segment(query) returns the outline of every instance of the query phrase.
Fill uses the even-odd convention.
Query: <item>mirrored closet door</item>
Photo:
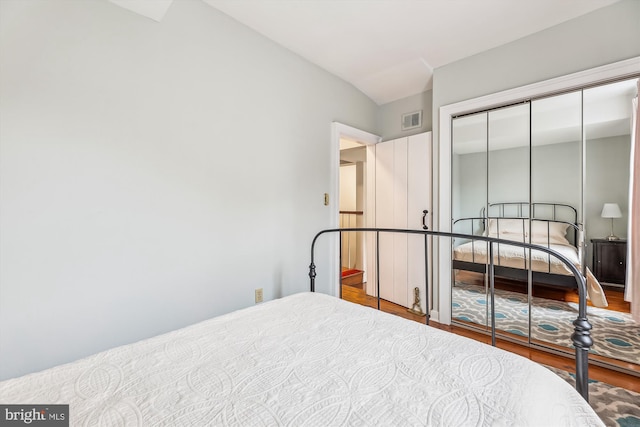
[[[520,104],[456,118],[453,123],[453,181],[454,186],[453,211],[457,219],[453,225],[453,232],[504,237],[505,233],[515,240],[526,241],[525,231],[529,228],[530,148],[530,103]],[[452,305],[452,319],[484,329],[490,329],[491,308],[487,268],[489,248],[486,243],[475,241],[463,241],[458,239],[454,241],[454,265],[462,267],[454,270]],[[528,341],[529,333],[528,317],[529,307],[528,285],[501,279],[496,294],[495,305],[496,329],[516,340]],[[503,255],[515,254],[515,268],[526,268],[526,255],[521,247],[495,243],[492,249],[495,259],[507,259]],[[514,322],[515,317],[512,312],[523,318],[524,322]],[[503,219],[506,214],[510,219]]]
[[[568,93],[532,100],[531,139],[531,188],[532,214],[530,242],[556,250],[566,256],[577,265],[583,265],[582,212],[583,177],[582,164],[582,90]],[[561,280],[570,273],[562,263],[548,255],[542,255],[542,261],[534,267],[539,273],[540,280],[535,281],[532,288],[533,296],[531,303],[531,341],[554,348],[565,349],[571,345],[572,322],[575,315],[570,307],[560,303],[567,299],[567,291],[573,294],[574,282],[573,278],[566,283]]]
[[[486,226],[485,216],[487,201],[488,163],[488,111],[456,118],[452,124],[453,143],[452,212],[457,220],[453,222],[452,231],[463,234],[482,235]],[[462,270],[454,270],[452,281],[452,319],[459,322],[471,324],[483,329],[488,329],[487,279],[481,254],[487,252],[487,246],[483,242],[453,239],[454,252],[458,258],[458,262],[468,264],[469,268]]]
[[[592,296],[589,317],[593,324],[594,347],[591,354],[606,361],[640,364],[640,328],[629,321],[628,304],[624,302],[624,271],[626,244],[631,128],[631,102],[637,91],[636,78],[534,99],[507,106],[452,118],[452,228],[454,232],[482,235],[537,244],[556,250],[574,262],[588,278]],[[501,337],[570,353],[577,298],[574,279],[562,262],[540,251],[528,251],[511,245],[494,245],[496,331]],[[489,329],[488,250],[487,244],[456,239],[453,244],[452,322],[484,330]]]
[[[523,242],[528,242],[528,235],[530,211],[528,205],[530,198],[530,102],[489,111],[488,166],[488,194],[486,235],[502,239]],[[522,281],[512,280],[508,277],[497,275],[494,282],[495,296],[496,330],[516,340],[527,340],[530,334],[529,325],[530,288],[527,277]],[[502,244],[493,244],[494,261],[502,268],[526,271],[528,264],[529,253],[524,248]]]
[[[602,303],[590,308],[589,319],[593,326],[592,333],[594,344],[590,357],[602,361],[614,361],[616,365],[625,368],[630,364],[640,365],[640,325],[633,321],[629,313],[630,305],[624,298],[624,292],[631,284],[626,282],[626,264],[629,197],[632,101],[637,95],[637,78],[633,78],[585,89],[583,93],[584,141],[584,167],[585,171],[583,200],[584,216],[585,265],[597,280],[606,296],[606,307]]]

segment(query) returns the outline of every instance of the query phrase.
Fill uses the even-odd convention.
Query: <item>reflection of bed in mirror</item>
[[[540,245],[557,251],[572,261],[586,276],[591,300],[595,306],[607,307],[607,303],[601,286],[587,268],[583,268],[582,230],[577,220],[577,210],[569,205],[557,203],[531,203],[531,221],[529,221],[529,202],[508,202],[490,204],[488,214],[477,217],[461,218],[453,222],[455,229],[491,237]],[[526,290],[530,271],[534,288],[540,287],[573,289],[577,286],[571,273],[561,261],[541,251],[529,251],[519,247],[502,244],[494,244],[493,253],[496,277],[523,283],[521,287]],[[488,247],[485,242],[454,242],[452,269],[483,273],[487,272],[488,256]]]

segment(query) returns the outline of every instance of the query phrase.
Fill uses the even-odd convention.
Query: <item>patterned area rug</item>
[[[640,394],[619,387],[615,387],[605,383],[589,379],[589,398],[590,404],[597,414],[608,427],[640,427]],[[575,387],[575,375],[571,373],[544,365],[552,371]]]
[[[634,363],[640,365],[640,325],[634,321],[629,314],[593,307],[588,307],[587,317],[593,327],[591,334],[594,341],[591,353]],[[531,339],[545,341],[556,345],[573,348],[570,337],[573,332],[573,321],[577,316],[577,304],[534,297],[531,313]],[[528,335],[529,309],[526,295],[502,290],[495,290],[496,328],[509,333],[525,337]],[[459,320],[486,325],[487,298],[482,287],[457,281],[452,292],[452,317]]]

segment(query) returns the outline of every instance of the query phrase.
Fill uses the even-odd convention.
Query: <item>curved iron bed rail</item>
[[[576,280],[579,297],[579,306],[577,319],[573,321],[574,331],[571,337],[575,349],[576,367],[576,389],[588,403],[588,350],[594,344],[589,331],[593,328],[586,318],[587,306],[587,291],[585,278],[573,263],[561,254],[553,250],[543,246],[483,236],[425,230],[396,229],[384,228],[338,228],[323,230],[317,233],[313,239],[311,246],[311,262],[309,266],[310,288],[311,292],[315,292],[316,266],[314,260],[315,245],[318,238],[322,235],[330,233],[355,232],[376,232],[376,249],[379,247],[379,233],[391,233],[420,234],[424,235],[425,245],[425,267],[426,289],[428,289],[428,263],[427,242],[429,236],[452,238],[460,238],[484,241],[490,243],[504,244],[542,251],[561,260],[573,274]],[[491,323],[492,345],[495,346],[495,312],[493,244],[489,244],[488,268],[490,289]],[[425,292],[427,313],[426,318],[426,324],[429,324],[429,309],[428,292]],[[380,309],[380,286],[378,273],[377,282],[378,309]],[[379,251],[376,250],[376,269],[379,272]]]

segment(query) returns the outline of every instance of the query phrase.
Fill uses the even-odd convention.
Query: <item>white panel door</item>
[[[375,156],[375,191],[376,207],[375,209],[376,227],[381,228],[393,228],[394,220],[394,207],[393,203],[394,193],[394,142],[376,143]],[[380,285],[380,297],[387,300],[392,301],[394,292],[393,291],[394,269],[393,258],[393,236],[387,233],[380,233],[379,246],[380,269],[378,278]]]
[[[402,138],[394,141],[394,153],[393,186],[394,191],[393,200],[393,228],[402,229],[407,229],[408,174],[407,164],[408,146],[407,138]],[[408,302],[407,275],[407,234],[393,234],[393,297],[391,301],[406,307]]]
[[[430,211],[431,189],[431,171],[430,164],[431,142],[431,133],[426,133],[376,144],[375,195],[375,226],[381,228],[422,229],[422,214],[425,209]],[[420,288],[421,308],[426,311],[424,296],[425,272],[424,236],[419,235],[393,234],[381,233],[379,250],[380,260],[380,296],[384,299],[409,308],[414,304],[414,287]]]
[[[407,201],[408,223],[407,229],[423,229],[423,219],[429,230],[432,230],[431,221],[432,215],[431,210],[431,132],[428,132],[408,137],[408,197]],[[427,239],[428,268],[425,270],[425,237],[418,235],[408,235],[408,264],[407,281],[409,298],[407,306],[411,308],[414,302],[413,288],[419,287],[420,303],[421,310],[426,313],[425,283],[425,275],[428,271],[430,288],[427,295],[431,295],[431,238]]]

